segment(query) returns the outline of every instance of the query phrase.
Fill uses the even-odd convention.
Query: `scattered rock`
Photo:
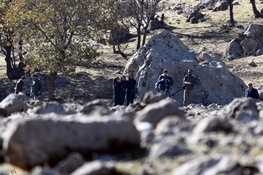
[[[259,24],[251,24],[243,34],[240,34],[239,40],[237,40],[235,39],[230,42],[228,47],[226,50],[225,57],[231,60],[235,59],[249,55],[259,55],[263,53],[262,51],[261,53],[261,48],[263,48],[262,35],[263,37],[263,25]]]
[[[0,117],[8,117],[10,114],[6,109],[0,108]]]
[[[252,60],[249,64],[249,66],[253,67],[257,67],[257,64],[253,61]]]
[[[19,112],[26,111],[28,109],[28,105],[27,104],[24,100],[26,95],[22,93],[18,93],[20,94],[12,94],[8,95],[5,99],[1,101],[0,106],[0,108],[2,108],[8,112],[10,114],[15,112]]]
[[[180,155],[185,155],[191,153],[192,151],[187,148],[186,147],[186,146],[179,144],[178,141],[179,138],[171,137],[173,138],[168,137],[167,139],[163,139],[159,142],[154,144],[151,149],[149,155],[150,156],[155,158],[162,157],[174,157]]]
[[[56,171],[56,170],[48,168],[43,168],[39,166],[35,167],[31,172],[30,175],[59,175],[61,174]]]
[[[135,148],[140,146],[140,135],[134,125],[129,121],[121,119],[110,119],[105,117],[101,118],[91,118],[79,117],[79,118],[59,120],[44,119],[34,119],[12,124],[3,135],[4,140],[3,142],[6,159],[11,163],[17,166],[25,169],[29,169],[37,165],[48,163],[52,164],[61,160],[69,153],[74,152],[78,152],[84,154],[90,154],[93,152],[99,152],[120,151],[124,149]]]
[[[191,123],[187,120],[183,118],[176,116],[168,116],[168,117],[161,120],[158,124],[155,130],[156,135],[163,137],[171,135],[175,135],[179,133],[185,132],[189,132],[191,131],[193,127]]]
[[[218,114],[220,116],[225,117],[229,119],[236,119],[240,121],[247,122],[254,120],[258,120],[259,118],[259,112],[257,108],[255,99],[243,97],[244,98],[238,98],[233,100],[232,102],[221,109]]]
[[[138,112],[137,111],[137,116],[135,120],[136,121],[143,121],[151,123],[155,128],[159,122],[165,117],[175,115],[179,117],[183,117],[185,113],[184,112],[180,107],[180,104],[169,98],[168,98],[156,103],[150,104],[147,106],[142,110]]]
[[[222,132],[229,133],[233,131],[233,127],[231,123],[230,123],[228,119],[215,117],[208,117],[203,119],[202,119],[196,126],[193,131],[194,134],[198,134],[206,132]]]
[[[147,104],[151,104],[156,102],[161,101],[161,100],[167,98],[161,93],[159,93],[155,91],[149,91],[147,92],[146,93],[144,97],[143,102],[143,103],[147,105]]]
[[[85,160],[83,156],[81,154],[77,153],[73,153],[71,154],[65,159],[60,162],[56,165],[55,170],[58,170],[56,171],[62,174],[70,174],[78,168],[82,166],[85,162]]]
[[[228,2],[225,0],[221,1],[218,1],[215,5],[215,6],[212,11],[215,11],[213,12],[218,11],[224,11],[228,9]]]
[[[66,113],[66,112],[62,105],[57,102],[44,102],[42,105],[34,107],[33,109],[29,109],[28,113],[40,115],[50,114],[53,113],[63,115],[67,114]]]
[[[120,175],[122,174],[118,173],[113,162],[109,162],[93,161],[94,162],[87,163],[82,166],[73,172],[71,175]]]
[[[187,162],[183,164],[177,168],[173,171],[172,175],[189,175],[189,172],[191,172],[191,175],[201,175],[199,174],[208,175],[215,175],[224,174],[233,175],[242,174],[242,168],[238,163],[238,161],[233,158],[229,157],[226,155],[221,155],[215,156],[209,155],[211,156],[204,156]]]

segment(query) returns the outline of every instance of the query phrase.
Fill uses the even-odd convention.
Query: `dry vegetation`
[[[201,12],[205,14],[207,21],[199,24],[190,24],[185,22],[186,18],[184,14],[178,15],[176,11],[166,10],[170,6],[183,2],[187,3],[186,7],[190,7],[198,3],[200,1],[192,0],[176,1],[172,0],[168,0],[162,3],[167,7],[160,14],[164,12],[166,16],[165,21],[171,31],[175,34],[190,48],[197,51],[201,50],[219,55],[223,60],[223,53],[229,41],[235,37],[241,32],[244,32],[247,26],[252,23],[262,23],[263,19],[254,19],[251,6],[248,0],[240,0],[240,5],[234,5],[234,17],[237,22],[235,27],[229,27],[227,23],[229,16],[229,11],[212,12],[205,9]],[[111,79],[118,75],[114,74],[118,70],[122,71],[127,60],[116,54],[112,54],[112,50],[111,46],[103,46],[101,49],[103,52],[96,62],[97,65],[89,68],[79,67],[76,72],[85,72],[90,77],[86,80],[84,79],[81,81],[90,81],[90,87],[86,87],[87,93],[92,94],[81,102],[97,98],[103,98],[103,94],[110,104],[111,84]],[[254,83],[258,87],[262,85],[263,81],[262,77],[263,73],[263,56],[255,57],[251,56],[233,61],[225,61],[230,70],[231,70],[243,79],[246,83],[250,81]],[[157,162],[147,159],[134,162],[126,162],[118,164],[118,169],[126,171],[127,170],[132,170],[131,174],[138,174],[142,164],[146,164],[148,163],[152,165],[158,164],[156,171],[160,174],[163,174],[174,167],[178,162],[178,160],[172,160],[168,159],[161,162]],[[10,82],[6,79],[5,70],[5,65],[4,58],[0,56],[0,81],[2,88],[8,86]],[[128,59],[135,51],[136,45],[135,37],[126,44],[127,48],[123,51],[128,55]],[[254,60],[258,67],[251,67],[247,64]],[[259,0],[257,2],[258,9],[262,9],[263,7]],[[91,88],[94,84],[95,81],[100,81],[96,88]],[[159,32],[160,31],[152,31],[148,37],[149,37]],[[9,164],[1,167],[3,168],[12,169]],[[98,77],[106,77],[103,79]],[[18,173],[20,170],[16,169]],[[76,77],[77,80],[80,77]],[[66,94],[61,94],[62,96]],[[164,166],[159,166],[161,164]]]
[[[245,31],[249,24],[254,23],[261,23],[263,19],[256,19],[254,18],[251,5],[248,0],[240,0],[238,5],[234,5],[234,18],[237,22],[235,27],[230,27],[227,22],[229,18],[229,11],[212,12],[211,10],[205,9],[201,11],[205,16],[206,21],[198,24],[191,24],[186,22],[186,13],[179,14],[171,8],[180,3],[185,3],[184,8],[186,12],[200,1],[194,0],[177,1],[169,0],[167,1],[161,1],[162,10],[158,13],[160,17],[163,12],[165,15],[165,22],[167,25],[167,29],[175,34],[190,48],[196,51],[200,51],[200,50],[215,54],[224,59],[223,54],[228,43],[232,39],[240,33]],[[119,55],[112,53],[112,47],[108,45],[100,47],[102,54],[95,62],[96,64],[92,67],[80,67],[75,71],[80,72],[85,72],[88,77],[89,78],[76,80],[75,84],[84,81],[89,81],[89,87],[83,88],[83,91],[87,91],[79,95],[85,98],[78,99],[74,99],[67,94],[69,92],[67,89],[63,88],[56,91],[56,95],[60,98],[83,103],[96,98],[104,98],[110,103],[110,97],[112,92],[111,87],[111,80],[116,76],[115,72],[118,70],[122,71],[127,60],[126,60]],[[252,81],[258,88],[263,81],[261,77],[262,64],[263,60],[263,56],[254,57],[250,57],[244,58],[233,61],[229,61],[225,60],[229,68],[246,82]],[[136,51],[136,38],[132,38],[128,43],[124,44],[124,51],[128,58]],[[5,65],[4,58],[1,56],[0,66],[1,88],[9,86],[9,82],[6,78],[5,71]],[[259,66],[255,67],[251,67],[247,64],[253,60]],[[259,10],[263,8],[263,4],[258,0],[257,2],[257,6]],[[158,30],[154,31],[151,31],[148,38],[160,31]],[[74,76],[72,78],[78,79],[78,77]],[[97,88],[92,88],[95,84]],[[89,94],[86,96],[82,94]]]

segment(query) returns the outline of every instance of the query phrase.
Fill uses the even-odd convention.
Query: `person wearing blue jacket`
[[[158,78],[156,85],[157,85],[158,91],[160,90],[164,92],[165,90],[169,91],[171,85],[172,86],[173,86],[173,82],[174,84],[172,77],[168,74],[168,70],[164,69],[163,71],[163,75],[162,73]]]

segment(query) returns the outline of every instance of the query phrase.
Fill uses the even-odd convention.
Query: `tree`
[[[159,4],[160,0],[126,0],[126,7],[127,17],[128,15],[127,21],[136,29],[137,33],[137,50],[142,46],[140,45],[144,45],[146,41],[147,31],[150,21],[155,17],[158,7],[158,2]],[[143,34],[143,39],[141,39],[141,34]]]
[[[233,8],[233,0],[228,0],[229,9],[230,15],[230,22],[233,26],[234,25],[234,21]]]
[[[15,49],[14,45],[15,41],[13,40],[14,36],[14,33],[12,29],[8,27],[7,26],[6,19],[5,21],[4,17],[10,7],[10,5],[11,1],[1,1],[0,4],[0,52],[2,54],[5,56],[6,66],[6,73],[8,78],[11,79],[19,79],[23,74],[24,76],[23,64],[22,44],[23,43],[19,42],[19,47],[18,51],[19,51],[18,55],[20,61],[18,65],[16,63]]]
[[[109,39],[108,40],[109,44],[112,44],[113,49],[113,53],[117,53],[122,55],[125,59],[126,55],[122,52],[121,47],[122,40],[124,36],[122,35],[128,33],[129,33],[129,27],[131,26],[127,25],[124,21],[125,16],[126,18],[125,7],[126,4],[121,0],[101,0],[97,2],[100,3],[101,11],[104,13],[100,14],[103,16],[101,23],[104,24],[104,27],[106,31],[110,31]],[[116,47],[117,45],[117,49],[116,51]]]
[[[255,3],[255,0],[250,0],[250,2],[252,6],[253,11],[255,18],[262,18],[262,14],[258,11]]]
[[[96,49],[92,42],[96,41],[99,34],[101,25],[100,22],[100,9],[96,0],[43,0],[39,1],[33,0],[15,0],[5,16],[10,28],[13,28],[16,33],[16,37],[21,38],[29,44],[28,52],[26,58],[31,67],[49,71],[48,82],[48,94],[49,100],[54,100],[54,95],[55,89],[54,82],[58,73],[68,73],[78,63],[90,60],[97,56]]]
[[[255,18],[262,18],[263,16],[258,10],[256,6],[255,0],[250,0],[250,2],[252,6],[253,11]],[[230,8],[229,7],[230,17],[230,22],[233,26],[234,25],[234,21],[233,6],[233,0],[228,0],[228,4]]]

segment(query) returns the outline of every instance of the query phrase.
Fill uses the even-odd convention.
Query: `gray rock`
[[[225,55],[228,60],[233,60],[239,58],[241,58],[242,57],[244,52],[242,46],[240,44],[240,40],[239,40],[235,38],[236,39],[234,39],[230,41],[226,50],[226,51]]]
[[[193,127],[191,122],[188,121],[183,118],[181,118],[177,116],[169,116],[169,117],[162,119],[158,124],[155,130],[156,135],[166,136],[171,135],[177,134],[183,132],[189,132],[191,131]]]
[[[185,155],[191,153],[192,151],[184,146],[184,145],[179,143],[180,137],[174,138],[176,137],[168,137],[158,142],[153,145],[150,151],[149,156],[154,158],[163,157],[173,157],[181,155]]]
[[[71,173],[81,166],[85,163],[85,159],[84,158],[81,154],[77,153],[73,153],[71,154],[65,159],[58,163],[55,168],[56,171],[62,174],[69,174]]]
[[[206,148],[212,148],[218,145],[219,139],[218,140],[218,135],[214,133],[201,134],[197,134],[193,133],[195,134],[189,135],[188,135],[187,139],[186,137],[186,142],[191,145],[198,145],[199,148],[201,146],[199,145],[206,146]],[[198,149],[195,151],[202,152],[202,150],[200,149]]]
[[[30,175],[63,175],[61,174],[55,170],[53,169],[48,168],[44,168],[37,166],[39,167],[35,167],[31,172]]]
[[[263,52],[261,51],[263,47],[263,41],[262,43],[263,37],[263,25],[261,24],[251,24],[244,33],[240,34],[239,35],[239,39],[235,39],[230,42],[229,45],[226,50],[225,56],[230,60],[243,57],[249,55],[261,55]]]
[[[225,155],[221,155],[213,156],[209,155],[211,156],[203,156],[187,162],[183,164],[177,168],[173,171],[172,175],[217,175],[221,174],[234,175],[242,174],[242,169],[237,160],[235,160],[235,159]]]
[[[198,134],[204,133],[207,132],[222,132],[229,133],[233,131],[233,127],[231,123],[230,123],[228,119],[215,117],[209,117],[202,119],[196,126],[193,131],[193,133]]]
[[[37,165],[49,162],[58,162],[70,152],[78,152],[86,154],[94,152],[109,152],[113,150],[120,150],[140,146],[140,135],[136,128],[130,121],[122,119],[111,119],[106,117],[100,118],[91,118],[80,117],[72,119],[65,119],[55,120],[49,119],[27,120],[23,122],[13,123],[3,135],[4,140],[3,142],[6,159],[11,163],[17,166],[25,169],[29,169]]]
[[[90,115],[97,115],[101,116],[110,114],[111,112],[105,103],[101,100],[94,100],[90,102],[89,102],[83,106],[83,108],[79,111],[82,113]]]
[[[10,114],[6,109],[0,108],[0,117],[8,117]]]
[[[117,170],[116,172],[115,166],[113,162],[109,162],[93,161],[94,162],[87,163],[82,166],[73,172],[71,175],[118,175]]]
[[[214,5],[215,1],[216,0],[200,0],[200,2],[196,7],[201,9],[206,8],[208,8]]]
[[[192,10],[188,16],[186,22],[197,23],[199,23],[197,22],[205,16],[200,12],[196,10]]]
[[[151,104],[156,102],[161,101],[161,100],[167,98],[161,93],[159,93],[155,91],[150,91],[146,92],[146,93],[143,99],[143,103],[147,105],[147,104]]]
[[[246,55],[253,55],[259,48],[258,49],[258,44],[256,40],[249,38],[245,38],[245,39],[240,42],[242,43],[240,43],[242,48],[243,48],[245,56]]]
[[[168,116],[175,115],[181,117],[183,117],[185,113],[184,112],[180,107],[180,104],[169,98],[168,98],[159,102],[151,104],[147,106],[142,110],[138,112],[137,111],[137,116],[135,120],[136,121],[143,121],[151,123],[154,127],[164,118]]]
[[[82,107],[84,108],[79,111],[87,115],[93,115],[100,116],[109,115],[111,112],[108,107],[103,106],[91,105],[85,105]]]
[[[230,72],[222,61],[218,61],[210,54],[206,54],[206,59],[211,61],[204,64],[196,59],[199,54],[195,53],[182,43],[180,39],[168,31],[162,31],[162,32],[154,36],[130,58],[126,65],[124,73],[135,72],[137,81],[142,71],[147,71],[149,75],[149,79],[150,90],[155,90],[155,84],[159,76],[163,69],[167,69],[175,82],[173,87],[171,89],[172,92],[181,88],[183,79],[186,74],[188,69],[192,69],[194,75],[200,79],[201,85],[196,85],[194,89],[193,103],[201,103],[205,105],[208,105],[212,103],[223,104],[227,104],[237,97],[242,97],[246,88],[246,84],[238,77]],[[183,102],[183,90],[172,97],[177,101],[181,103]]]
[[[259,48],[256,52],[256,56],[262,55],[263,53],[263,48]]]
[[[65,112],[67,113],[65,114],[74,114],[78,112],[83,109],[83,106],[79,104],[73,103],[65,103],[61,105],[63,106],[61,107],[63,107]]]
[[[216,3],[214,8],[213,11],[224,11],[228,9],[228,2],[225,0],[221,1],[219,1]]]
[[[30,109],[26,112],[28,113],[34,115],[32,114],[42,115],[49,114],[51,113],[63,115],[67,114],[63,106],[57,102],[53,101],[55,102],[44,102],[42,105],[34,107],[33,109]]]
[[[259,112],[257,108],[255,99],[243,97],[244,98],[239,98],[235,99],[230,103],[221,109],[218,113],[219,116],[225,117],[229,119],[236,119],[240,121],[247,122],[254,120],[258,120],[259,118]]]
[[[5,109],[8,113],[20,112],[25,111],[28,109],[28,106],[24,100],[25,98],[25,94],[21,93],[17,94],[12,94],[8,95],[5,99],[1,101],[0,105],[0,109],[1,108]]]
[[[152,124],[148,122],[136,122],[135,125],[137,129],[140,133],[141,137],[141,140],[142,144],[145,144],[152,141],[153,140],[155,135],[154,134],[153,127],[152,129]]]

